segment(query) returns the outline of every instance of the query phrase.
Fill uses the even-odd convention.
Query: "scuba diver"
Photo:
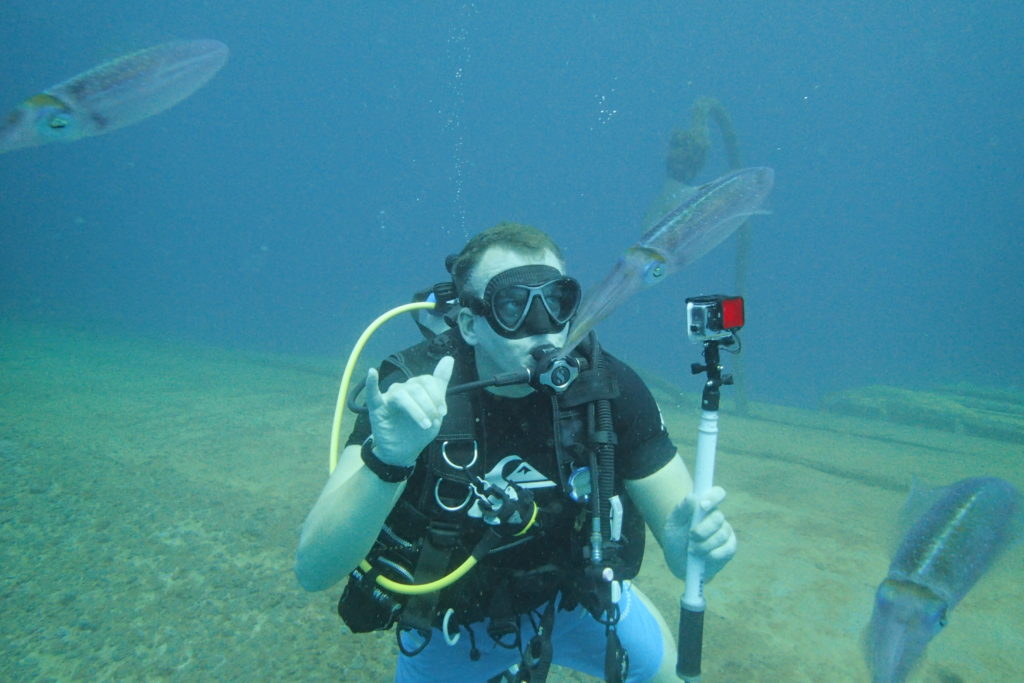
[[[447,329],[397,354],[366,373],[365,406],[328,481],[302,527],[295,568],[299,583],[308,591],[326,590],[348,576],[338,611],[353,633],[396,628],[399,652],[395,681],[544,681],[552,662],[609,681],[676,680],[674,640],[661,616],[631,580],[639,570],[644,550],[645,524],[650,527],[673,574],[684,577],[688,551],[705,560],[708,581],[736,554],[736,534],[717,507],[726,494],[716,486],[698,501],[690,495],[693,480],[664,427],[654,397],[632,369],[600,347],[593,332],[569,354],[559,357],[581,298],[579,282],[567,276],[561,251],[544,232],[526,225],[503,222],[475,236],[446,264],[452,277],[448,292],[437,297]],[[706,515],[692,531],[689,526],[697,505]]]

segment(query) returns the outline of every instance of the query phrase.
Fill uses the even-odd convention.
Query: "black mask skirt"
[[[463,303],[476,314],[485,317],[496,333],[506,338],[517,339],[535,335],[559,333],[576,313],[581,299],[581,290],[578,281],[562,274],[554,267],[543,265],[530,265],[513,268],[497,274],[487,284],[482,298],[470,295],[463,297]]]

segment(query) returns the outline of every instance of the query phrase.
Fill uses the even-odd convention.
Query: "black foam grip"
[[[702,643],[704,611],[691,611],[681,607],[679,625],[676,673],[679,677],[684,679],[700,677],[701,672]]]

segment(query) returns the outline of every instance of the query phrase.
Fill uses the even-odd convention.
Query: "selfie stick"
[[[704,341],[704,364],[691,364],[691,371],[694,375],[706,371],[707,377],[702,394],[702,412],[698,430],[697,451],[694,472],[693,496],[698,500],[709,491],[712,486],[718,431],[718,414],[721,384],[730,385],[733,380],[731,375],[722,375],[719,360],[719,340]],[[703,558],[698,558],[691,551],[687,557],[684,592],[681,598],[676,673],[679,678],[690,683],[700,682],[704,610],[706,606],[703,590],[705,563]],[[704,518],[704,511],[697,505],[692,516],[691,530]]]

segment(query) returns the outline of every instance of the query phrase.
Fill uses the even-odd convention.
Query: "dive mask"
[[[581,299],[581,289],[578,281],[561,273],[555,268],[545,265],[529,265],[509,269],[494,276],[486,285],[482,298],[472,295],[464,295],[461,302],[473,312],[485,318],[496,333],[506,338],[517,339],[540,334],[552,334],[560,332],[576,313]]]

